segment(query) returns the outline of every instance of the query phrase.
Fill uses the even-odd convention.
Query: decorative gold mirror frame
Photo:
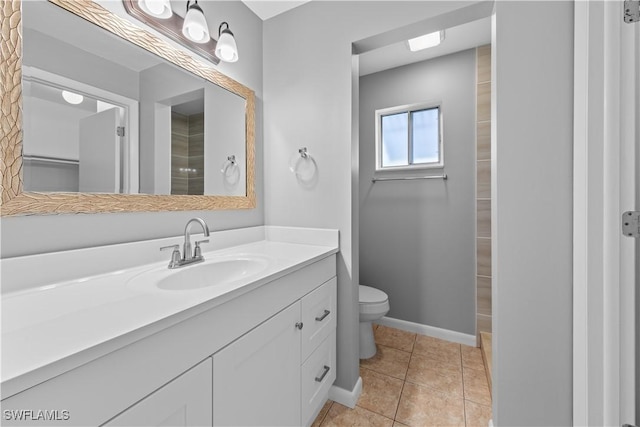
[[[0,9],[0,22],[2,26],[0,37],[0,111],[0,157],[1,191],[0,214],[6,216],[43,214],[174,211],[239,209],[248,209],[256,207],[255,182],[255,95],[252,90],[196,60],[184,51],[177,49],[149,32],[114,14],[90,0],[48,0],[53,3],[155,54],[184,69],[246,99],[246,196],[169,195],[23,192],[22,165],[22,59],[21,0],[3,0]]]

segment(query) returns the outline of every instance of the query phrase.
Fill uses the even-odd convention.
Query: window
[[[376,111],[376,171],[416,169],[438,167],[443,167],[441,124],[442,117],[440,104],[422,104],[416,105],[389,108]]]

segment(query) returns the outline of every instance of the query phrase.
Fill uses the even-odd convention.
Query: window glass
[[[413,164],[438,163],[440,159],[439,150],[439,129],[438,108],[422,110],[412,112],[413,157]]]
[[[443,159],[442,122],[441,105],[434,102],[381,109],[376,111],[377,128],[376,137],[376,171],[411,169],[434,168],[440,168],[444,166]]]
[[[409,160],[408,135],[408,112],[382,116],[381,121],[382,149],[382,167],[390,167],[407,165]]]

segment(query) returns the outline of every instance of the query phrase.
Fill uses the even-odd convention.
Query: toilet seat
[[[365,314],[372,314],[389,311],[389,306],[388,297],[386,293],[378,289],[363,285],[359,285],[359,312]]]
[[[388,297],[387,294],[380,290],[375,288],[363,285],[359,285],[359,304],[382,303],[388,301]]]

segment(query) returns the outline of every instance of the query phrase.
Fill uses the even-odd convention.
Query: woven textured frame
[[[252,90],[193,58],[185,52],[176,48],[147,31],[116,15],[90,0],[48,0],[53,3],[147,50],[184,69],[242,97],[246,100],[246,196],[167,195],[33,192],[23,192],[22,167],[22,64],[21,0],[3,0],[0,9],[0,20],[2,27],[0,38],[0,101],[1,114],[0,121],[0,155],[1,193],[0,212],[1,216],[83,213],[134,212],[185,211],[207,210],[250,209],[256,207],[255,180],[255,95]]]

